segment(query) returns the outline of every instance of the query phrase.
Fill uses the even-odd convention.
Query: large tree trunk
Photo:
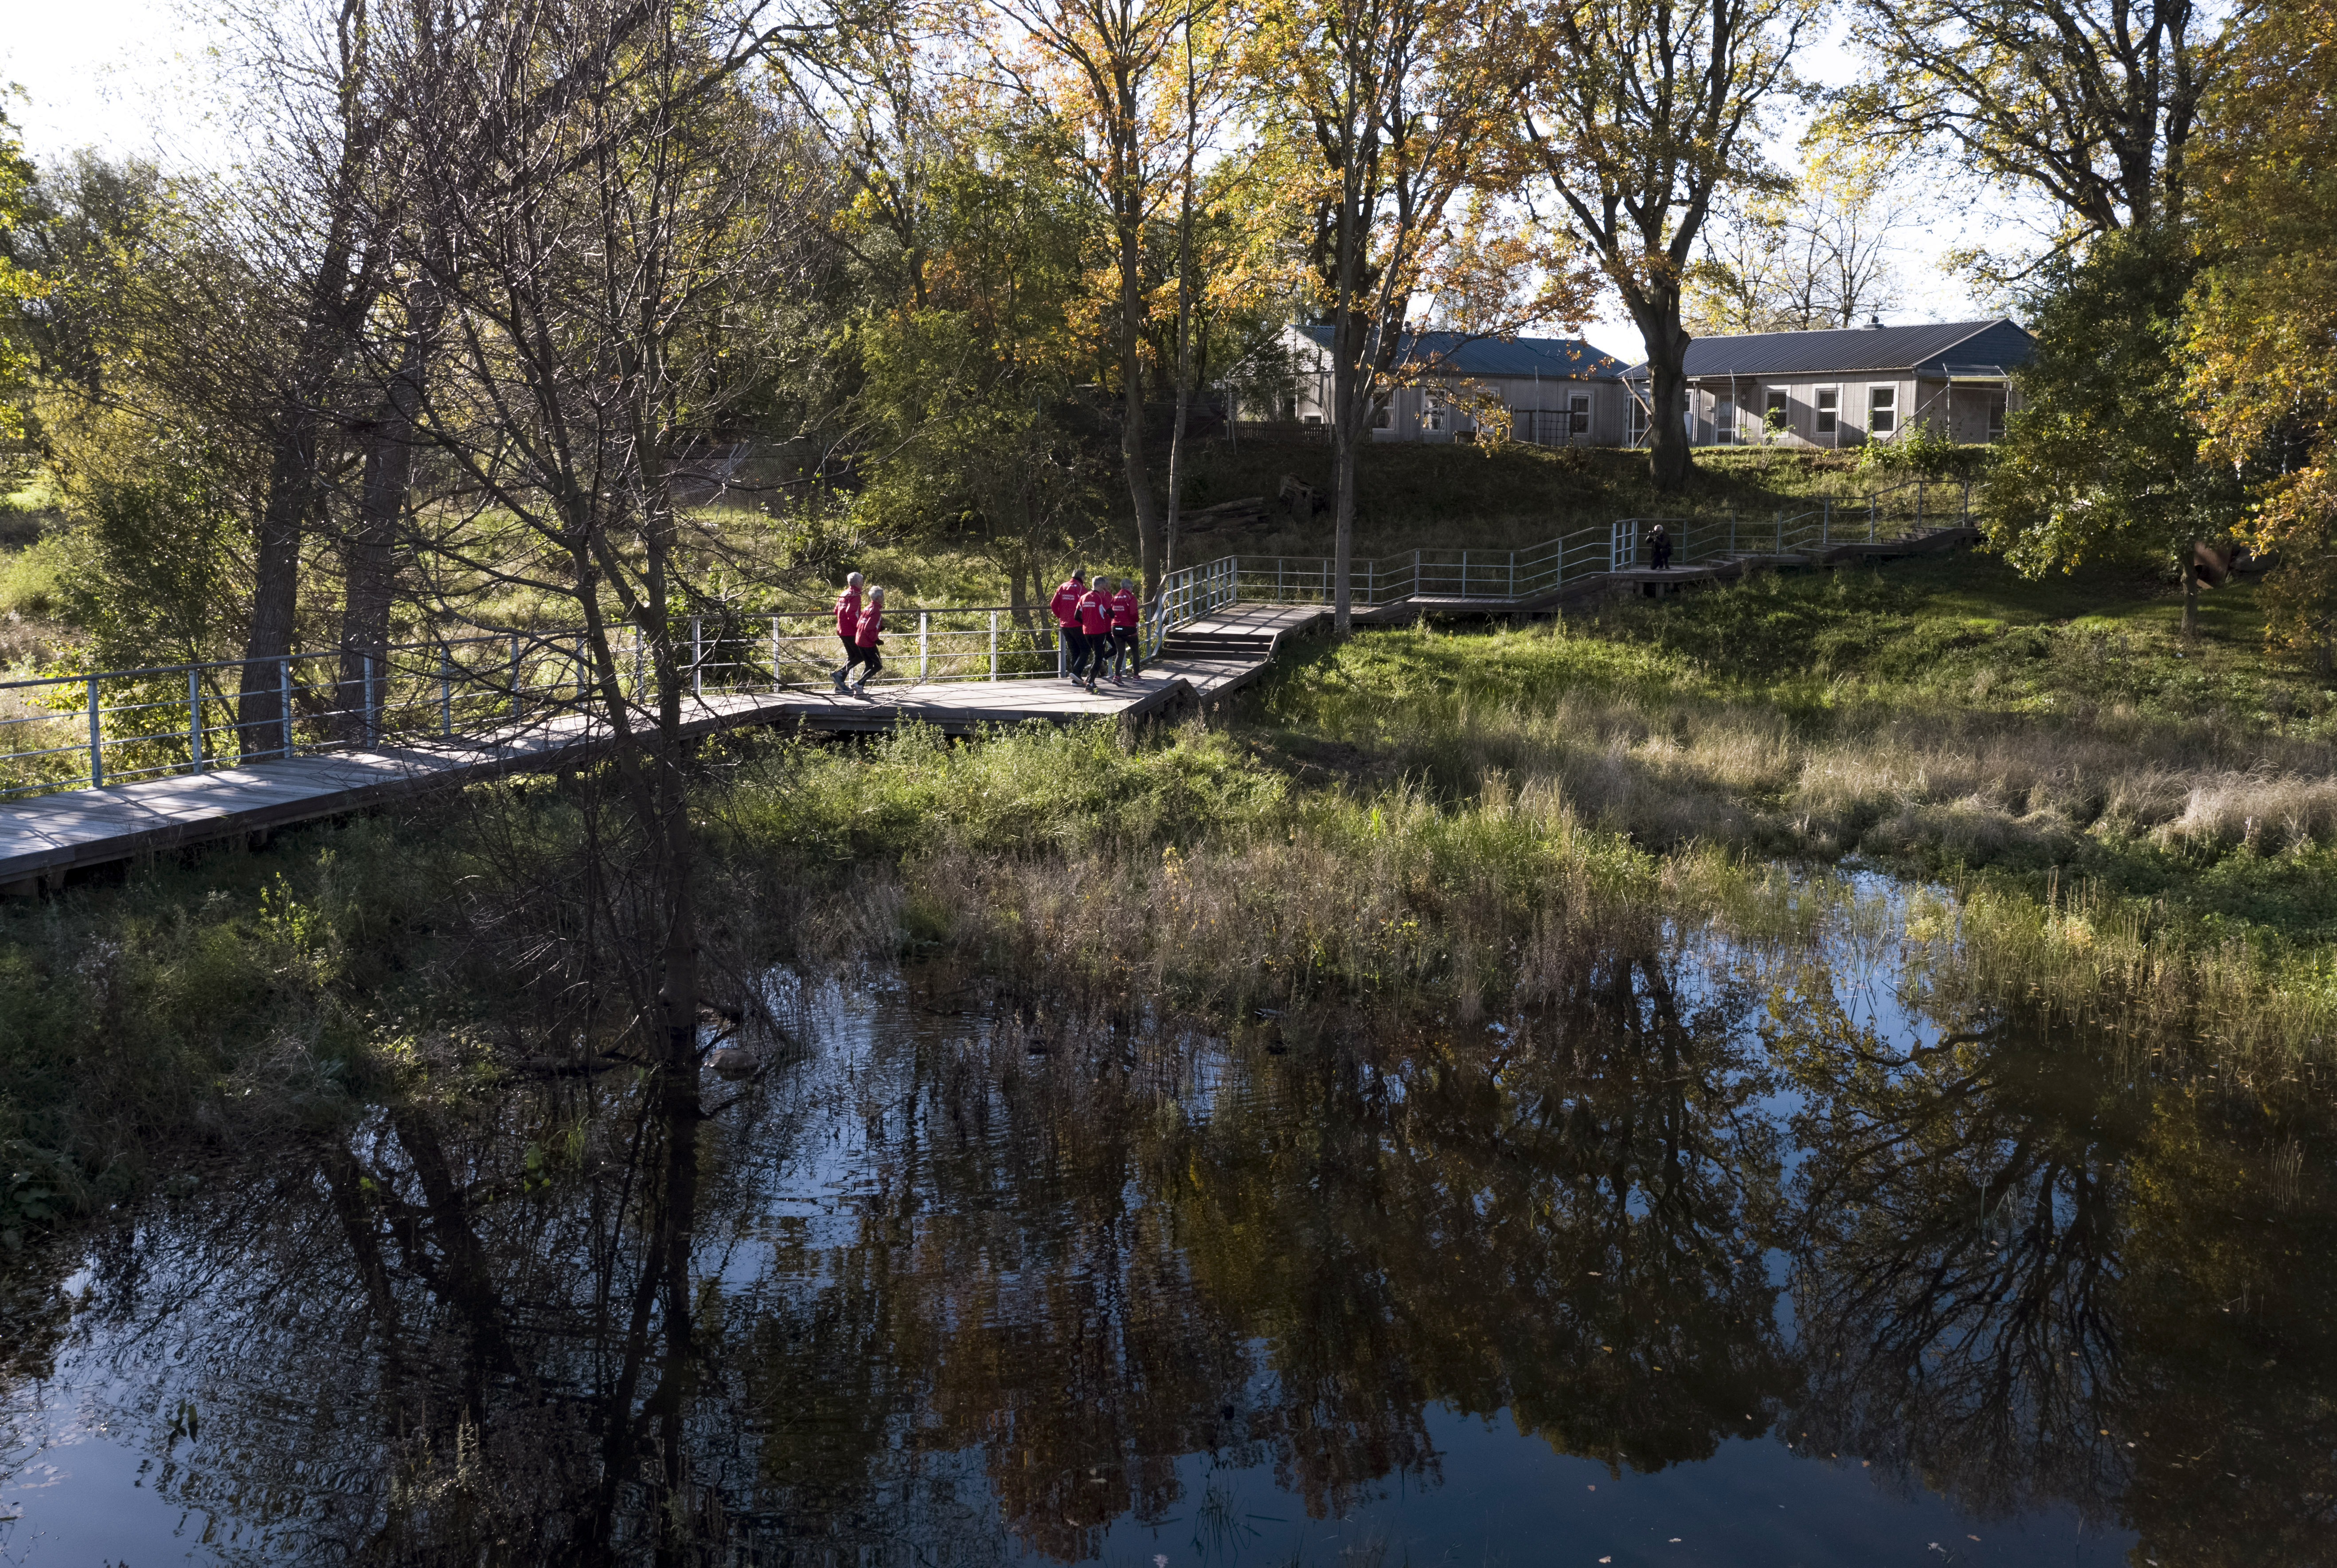
[[[367,445],[357,520],[344,548],[344,601],[339,674],[341,731],[353,743],[369,739],[386,689],[388,635],[394,577],[394,546],[409,491],[425,361],[424,329],[417,324],[407,336]]]
[[[240,751],[244,758],[279,754],[289,747],[291,714],[285,706],[284,658],[291,652],[297,610],[300,543],[303,528],[316,500],[318,417],[311,407],[288,408],[276,437],[268,489],[257,533],[254,589],[245,646],[238,712]]]
[[[1687,390],[1684,365],[1691,337],[1680,324],[1676,297],[1667,301],[1653,300],[1633,312],[1645,340],[1648,377],[1650,477],[1659,493],[1674,494],[1685,489],[1693,470],[1692,446],[1685,426]]]

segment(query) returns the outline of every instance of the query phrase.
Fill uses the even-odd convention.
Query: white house
[[[1685,360],[1689,393],[1687,424],[1693,444],[1753,446],[1769,437],[1785,445],[1832,448],[1888,439],[1920,423],[1959,443],[1988,443],[2002,438],[2006,414],[2019,404],[2009,373],[2029,359],[2034,337],[2009,318],[1985,321],[1887,327],[1873,319],[1864,328],[1711,337],[1691,342]],[[1648,368],[1643,361],[1622,373],[1632,393],[1628,441],[1644,444],[1649,408]]]
[[[1626,440],[1631,400],[1622,380],[1623,362],[1580,339],[1472,338],[1445,331],[1408,334],[1400,347],[1397,379],[1375,421],[1374,440],[1435,443],[1474,438],[1481,413],[1488,420],[1497,407],[1508,422],[1511,439],[1545,446],[1618,446]],[[1323,423],[1331,403],[1331,326],[1292,326],[1285,338],[1297,374],[1297,397],[1284,416],[1307,423]]]

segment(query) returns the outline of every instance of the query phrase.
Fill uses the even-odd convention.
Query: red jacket
[[[836,608],[836,631],[839,636],[848,640],[855,636],[861,614],[861,603],[859,593],[856,590],[846,589],[837,598]]]
[[[1075,581],[1067,581],[1057,589],[1051,603],[1051,611],[1060,626],[1068,629],[1072,627],[1077,617],[1078,605],[1088,591],[1083,584]]]
[[[1134,591],[1123,589],[1111,598],[1112,624],[1118,628],[1133,629],[1138,626],[1139,619],[1138,598]]]
[[[881,632],[883,626],[883,612],[881,607],[872,603],[859,617],[854,637],[856,646],[874,648],[881,645]]]
[[[1087,635],[1095,636],[1107,633],[1110,622],[1110,596],[1100,589],[1090,592],[1078,602],[1079,629]]]

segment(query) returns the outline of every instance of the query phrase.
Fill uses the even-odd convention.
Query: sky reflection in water
[[[779,996],[800,1051],[765,1039],[766,1075],[664,1096],[612,1077],[524,1084],[482,1111],[387,1111],[340,1141],[288,1140],[266,1161],[9,1278],[0,1387],[1,1563],[278,1561],[1291,1563],[2316,1563],[2333,1557],[2329,1122],[2317,1094],[2169,1074],[2111,1038],[2009,1013],[1932,1021],[1887,938],[1839,939],[1824,964],[1709,947],[1606,956],[1545,1014],[1344,1044],[1269,1019],[1225,1038],[1164,1040],[1005,1007],[951,978]]]

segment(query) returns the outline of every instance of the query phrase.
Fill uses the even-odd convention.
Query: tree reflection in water
[[[446,1104],[400,1104],[342,1140],[287,1150],[230,1189],[152,1215],[93,1244],[93,1295],[72,1332],[116,1359],[170,1498],[243,1524],[252,1558],[397,1562],[969,1562],[1091,1555],[1112,1523],[1189,1510],[1179,1459],[1266,1469],[1315,1517],[1341,1514],[1399,1478],[1436,1479],[1431,1413],[1505,1414],[1521,1434],[1623,1471],[1687,1465],[1774,1426],[1800,1451],[1859,1455],[1988,1515],[2068,1499],[2183,1561],[2218,1561],[2217,1542],[2282,1543],[2288,1562],[2327,1556],[2332,1497],[2325,1119],[2152,1075],[2098,1040],[2005,1015],[1916,1047],[1859,1026],[1815,971],[1785,991],[1654,949],[1607,957],[1507,1026],[1337,1044],[1289,1022],[1227,1040],[1158,1037],[1103,1020],[1041,1032],[1009,1010],[934,1016],[921,989],[848,1005],[834,993],[799,996],[810,1046],[742,1090],[683,1075],[552,1079]]]

